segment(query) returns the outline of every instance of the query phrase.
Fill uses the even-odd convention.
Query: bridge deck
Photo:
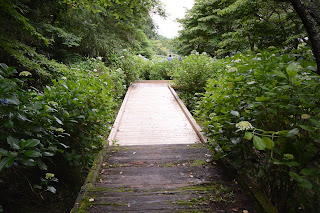
[[[169,89],[166,81],[163,83],[136,83],[131,86],[131,90],[119,126],[115,139],[119,145],[146,145],[169,144],[187,144],[200,142],[199,138]]]
[[[221,212],[227,213],[240,212],[255,212],[246,196],[240,187],[223,174],[221,168],[211,161],[213,157],[211,152],[204,143],[198,143],[202,141],[206,141],[205,137],[199,133],[200,128],[172,89],[167,86],[168,82],[158,82],[152,83],[139,83],[131,85],[128,91],[108,139],[110,147],[106,147],[98,157],[78,197],[72,212],[89,212],[93,213],[116,212],[148,213],[153,212]]]

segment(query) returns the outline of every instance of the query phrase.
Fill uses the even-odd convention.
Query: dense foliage
[[[150,11],[156,12],[164,14],[159,6],[158,1],[138,0],[128,2],[122,1],[99,1],[93,2],[84,0],[75,2],[71,1],[54,0],[48,1],[30,1],[6,0],[0,2],[0,24],[1,28],[0,33],[0,55],[3,63],[21,66],[42,74],[53,74],[60,69],[59,64],[55,61],[66,62],[72,61],[77,55],[83,56],[94,57],[103,56],[105,60],[109,60],[109,56],[125,48],[133,50],[148,57],[153,56],[152,44],[149,39],[153,37],[154,26],[149,14]]]
[[[319,208],[320,107],[319,98],[320,76],[315,74],[317,58],[314,42],[319,38],[318,5],[316,1],[287,1],[197,0],[195,5],[181,21],[184,27],[174,47],[172,41],[155,34],[150,12],[164,14],[158,1],[146,0],[118,1],[109,0],[89,1],[53,0],[47,1],[5,0],[0,2],[0,194],[0,211],[20,211],[17,200],[25,200],[21,207],[43,204],[48,212],[48,202],[52,205],[71,199],[54,211],[65,210],[73,204],[76,187],[80,185],[97,152],[105,144],[105,137],[110,129],[126,89],[133,82],[144,79],[157,80],[173,80],[180,96],[202,124],[209,140],[208,145],[217,152],[216,158],[227,158],[241,171],[252,177],[260,186],[281,212],[295,212],[299,209],[308,212],[316,212]],[[171,62],[164,56],[176,49],[186,57],[175,56]],[[306,10],[296,12],[301,2]],[[308,22],[313,31],[307,28]]]
[[[39,0],[33,1],[5,0],[0,2],[0,101],[0,211],[20,211],[20,205],[29,207],[60,203],[59,208],[51,208],[47,211],[65,211],[73,204],[77,190],[91,165],[96,153],[100,150],[110,129],[127,87],[130,83],[140,79],[142,75],[137,65],[147,57],[151,57],[163,48],[161,41],[156,48],[153,40],[161,39],[155,34],[150,12],[165,15],[158,1],[145,0],[123,1],[104,0],[100,1]],[[144,56],[134,56],[139,53]]]
[[[125,90],[124,82],[126,77],[121,69],[110,69],[106,67],[98,59],[92,59],[87,62],[83,62],[73,65],[65,75],[58,79],[53,79],[51,84],[46,86],[41,90],[28,86],[28,81],[32,81],[32,74],[27,71],[19,72],[14,68],[1,64],[0,92],[1,102],[0,108],[1,114],[0,162],[1,200],[5,206],[12,206],[16,199],[22,199],[28,195],[37,197],[34,202],[41,198],[45,199],[49,194],[44,191],[56,192],[56,187],[60,188],[64,182],[72,181],[81,185],[81,179],[93,161],[95,154],[105,142],[105,137],[112,124],[116,111],[120,104],[119,100],[122,96]]]
[[[179,69],[175,69],[174,80],[179,88],[181,97],[202,124],[208,138],[208,145],[215,151],[219,151],[214,155],[217,159],[228,158],[238,170],[253,178],[281,212],[295,212],[302,208],[305,212],[316,212],[319,207],[320,181],[319,157],[320,153],[319,137],[320,133],[320,105],[319,100],[320,78],[312,72],[317,68],[309,51],[303,48],[294,54],[284,54],[278,49],[272,48],[256,53],[239,53],[234,56],[223,59],[214,59],[202,54],[192,54],[183,60]]]
[[[201,52],[206,52],[212,55],[224,55],[229,53],[247,49],[262,48],[270,46],[285,47],[291,49],[296,49],[298,45],[306,36],[302,23],[290,3],[284,2],[277,2],[272,0],[264,1],[257,0],[253,1],[239,1],[231,0],[227,1],[215,0],[200,0],[195,3],[194,7],[190,10],[185,18],[180,20],[184,27],[180,34],[179,41],[181,42],[179,52],[183,54],[187,54],[194,50]]]
[[[199,73],[200,77],[189,79],[185,68],[180,71],[183,78],[179,77],[175,80],[181,87],[185,82],[188,86],[183,86],[181,96],[202,123],[209,139],[209,143],[213,150],[218,151],[217,158],[228,158],[234,165],[256,181],[276,206],[280,212],[295,212],[301,209],[307,212],[315,212],[319,210],[320,179],[319,160],[320,150],[319,141],[320,131],[319,90],[320,84],[319,75],[313,75],[314,72],[319,72],[318,54],[319,44],[319,11],[320,5],[318,1],[282,1],[198,0],[185,18],[180,20],[184,27],[176,43],[180,53],[186,55],[195,50],[201,52],[206,51],[212,56],[223,57],[228,56],[224,59],[211,59],[213,65],[193,72]],[[201,79],[203,74],[203,78],[208,80],[203,95],[196,94],[204,88],[203,82],[199,88],[197,79]],[[308,46],[312,46],[313,57],[310,53]],[[196,100],[200,100],[198,104],[194,104]],[[283,50],[278,49],[269,46],[275,46]],[[318,64],[318,71],[316,65],[315,60]],[[207,64],[203,60],[202,65]],[[184,82],[178,81],[184,78]]]
[[[174,78],[174,82],[178,85],[182,87],[184,91],[189,93],[193,93],[203,92],[207,79],[212,76],[213,62],[212,58],[204,54],[199,55],[199,53],[195,53],[197,54],[192,54],[187,57],[184,58],[181,62],[181,66],[180,68],[175,70],[173,74]]]
[[[251,49],[253,52],[256,48],[261,49],[271,46],[275,46],[279,48],[283,48],[288,51],[298,48],[299,44],[306,43],[311,47],[317,63],[318,67],[317,73],[320,74],[320,2],[311,0],[269,0],[265,1],[259,0],[250,1],[238,0],[197,0],[194,6],[180,22],[184,28],[180,32],[177,47],[180,54],[186,55],[195,50],[199,52],[206,52],[213,56],[218,56],[223,57],[242,50]]]
[[[256,179],[265,192],[272,200],[281,212],[295,212],[301,205],[307,212],[316,210],[308,208],[319,208],[319,180],[320,176],[319,163],[320,148],[319,143],[320,105],[319,101],[320,77],[311,73],[315,68],[315,64],[301,59],[297,61],[295,57],[286,54],[280,55],[275,51],[263,51],[257,54],[238,54],[224,61],[225,66],[215,72],[214,77],[208,81],[204,95],[199,105],[198,114],[203,122],[204,129],[210,139],[209,143],[220,151],[216,157],[229,157],[237,167]]]

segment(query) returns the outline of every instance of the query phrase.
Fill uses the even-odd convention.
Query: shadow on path
[[[134,146],[120,147],[114,146],[109,149],[106,160],[103,164],[100,174],[94,187],[90,189],[87,195],[87,212],[103,212],[219,212],[223,213],[236,212],[255,212],[250,202],[239,186],[233,181],[224,176],[220,168],[213,163],[211,153],[204,144],[194,144],[190,145],[185,144],[181,145],[168,145]]]

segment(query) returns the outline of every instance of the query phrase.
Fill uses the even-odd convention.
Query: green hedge
[[[209,145],[218,150],[217,158],[226,157],[230,159],[239,170],[252,176],[281,212],[297,212],[299,207],[309,212],[315,211],[319,206],[319,186],[320,174],[319,163],[320,143],[320,78],[312,72],[315,68],[315,63],[298,58],[298,55],[280,54],[276,51],[267,50],[257,53],[239,54],[219,61],[224,65],[212,73],[213,75],[206,85],[206,91],[201,98],[196,113],[203,124],[203,128],[210,140]]]
[[[0,170],[1,190],[7,194],[3,200],[8,206],[12,205],[13,196],[24,197],[23,194],[34,193],[40,198],[50,197],[49,192],[56,193],[56,188],[66,184],[65,181],[80,182],[90,167],[96,153],[100,150],[111,127],[126,89],[125,83],[126,77],[124,72],[120,69],[106,67],[99,59],[90,59],[72,65],[59,79],[52,79],[51,84],[45,86],[40,90],[30,86],[34,80],[30,72],[24,71],[19,73],[14,67],[9,67],[4,64],[0,64],[0,121],[1,125],[0,132]]]

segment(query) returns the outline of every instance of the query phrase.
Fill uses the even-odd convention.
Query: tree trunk
[[[311,44],[313,53],[316,60],[317,65],[317,69],[316,73],[320,75],[320,35],[319,26],[320,15],[319,4],[319,0],[289,0],[292,4],[295,10],[301,19],[308,34]],[[308,4],[305,3],[307,2]]]
[[[248,34],[248,39],[251,51],[253,52],[254,50],[254,43],[252,41],[250,34]]]

